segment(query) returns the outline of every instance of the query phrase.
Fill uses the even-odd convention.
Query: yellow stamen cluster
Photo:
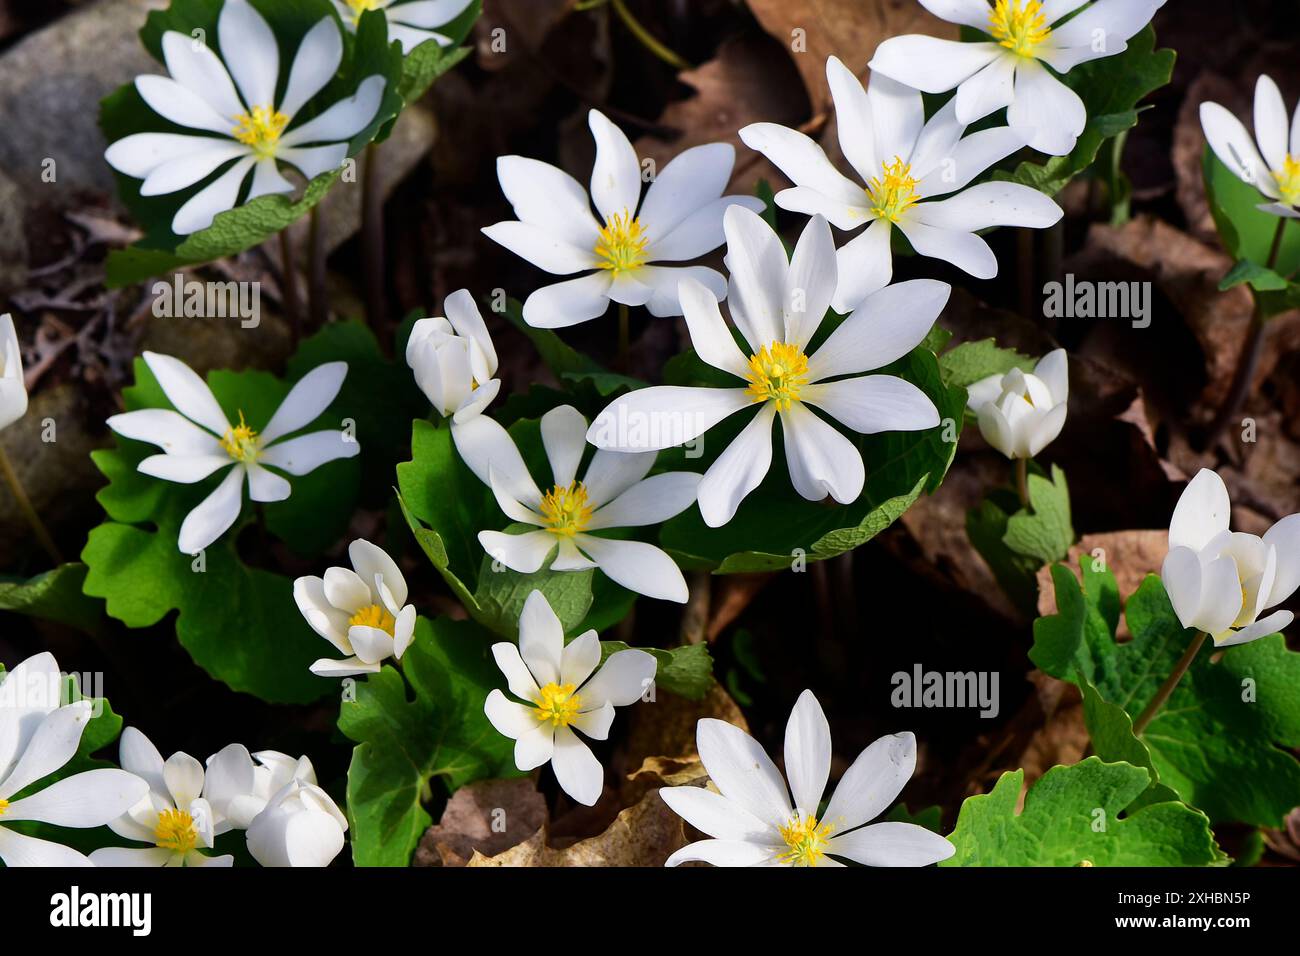
[[[257,460],[260,455],[260,443],[257,437],[257,432],[246,424],[241,409],[240,414],[240,424],[236,427],[229,428],[224,436],[220,441],[220,445],[234,460],[246,463],[250,463]]]
[[[593,510],[589,504],[587,491],[581,482],[576,481],[567,487],[556,486],[541,500],[540,511],[547,524],[546,530],[555,535],[571,537],[584,530],[591,518]]]
[[[395,630],[395,618],[382,606],[378,604],[373,604],[362,608],[352,615],[348,622],[349,628],[353,626],[365,626],[381,629],[393,637]]]
[[[1039,0],[998,0],[990,12],[990,34],[1003,46],[1022,56],[1029,57],[1052,34]]]
[[[610,217],[604,228],[600,230],[594,249],[595,254],[602,260],[599,267],[617,274],[637,270],[647,262],[646,248],[649,241],[639,220],[625,210]]]
[[[358,25],[360,19],[363,14],[368,11],[378,9],[382,6],[381,0],[343,0],[352,13],[352,23],[354,26]]]
[[[875,217],[896,224],[903,213],[918,201],[916,190],[919,181],[911,175],[911,164],[904,163],[898,156],[892,164],[882,162],[882,176],[871,179],[866,188],[871,204],[871,210]]]
[[[196,847],[198,836],[192,817],[187,811],[176,809],[167,809],[160,812],[158,824],[155,829],[155,839],[157,847],[185,854]]]
[[[574,692],[575,688],[573,684],[558,685],[554,683],[550,683],[541,688],[536,701],[536,718],[543,723],[550,721],[555,728],[568,726],[577,718],[581,705],[581,697]]]
[[[7,809],[9,805],[8,801],[0,798],[0,816],[3,816]]]
[[[290,119],[287,115],[268,106],[256,106],[248,113],[241,113],[235,117],[237,124],[232,133],[233,137],[239,142],[250,147],[257,157],[264,159],[273,157],[279,140]]]
[[[749,359],[750,372],[746,377],[749,384],[746,391],[755,403],[774,401],[779,410],[788,410],[792,403],[799,399],[801,387],[805,384],[808,376],[808,359],[797,346],[774,341]]]
[[[790,866],[816,866],[825,854],[831,828],[830,824],[821,823],[814,817],[810,815],[796,818],[778,830],[789,849],[778,857],[781,862]]]
[[[1273,174],[1281,197],[1286,204],[1292,206],[1300,206],[1300,158],[1287,155],[1283,162],[1282,168]]]

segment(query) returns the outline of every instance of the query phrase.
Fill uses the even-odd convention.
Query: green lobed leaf
[[[705,644],[692,644],[673,648],[668,650],[646,647],[637,649],[647,652],[655,658],[657,666],[655,681],[656,687],[692,700],[702,700],[713,685],[713,663]],[[631,647],[622,641],[601,641],[601,666],[611,654]]]
[[[1072,525],[1069,492],[1064,472],[1054,464],[1051,470],[1051,480],[1031,472],[1026,479],[1031,511],[1021,510],[1009,517],[1003,541],[1013,552],[1037,559],[1040,564],[1063,559],[1076,539]]]
[[[440,777],[448,793],[478,779],[518,775],[513,762],[513,741],[494,730],[483,712],[488,693],[504,681],[490,654],[491,635],[473,622],[419,618],[414,641],[402,657],[400,671],[391,665],[355,684],[355,699],[342,702],[337,726],[356,745],[348,772],[347,801],[353,859],[357,866],[406,866],[431,818],[426,806],[432,798],[431,780]]]
[[[1027,373],[1032,372],[1035,365],[1035,359],[1011,349],[999,347],[994,338],[961,343],[940,355],[938,360],[944,384],[965,388],[991,376],[1004,375],[1015,367]]]
[[[0,611],[8,611],[72,626],[84,632],[93,632],[103,618],[103,605],[84,594],[82,589],[87,569],[82,563],[70,562],[27,579],[0,577]]]
[[[314,700],[329,691],[329,682],[310,674],[307,667],[329,649],[297,611],[289,577],[245,564],[237,547],[242,531],[255,524],[254,510],[246,499],[243,516],[228,533],[206,550],[201,566],[177,549],[178,530],[186,515],[217,486],[226,471],[194,485],[180,485],[142,475],[136,470],[140,461],[157,450],[152,446],[118,437],[117,448],[92,452],[94,462],[110,483],[96,495],[109,519],[91,532],[81,556],[88,568],[84,593],[107,600],[107,612],[133,629],[155,625],[175,609],[177,637],[199,666],[229,686],[273,702],[300,703]],[[359,476],[357,460],[334,461],[291,481],[292,493],[285,501],[263,505],[266,531],[303,555],[318,553],[345,533],[355,503]],[[236,421],[241,410],[256,429],[267,422],[291,386],[265,373],[216,371],[208,375],[208,383],[226,415]],[[128,409],[170,406],[143,359],[136,360],[136,385],[122,391]],[[342,415],[328,411],[304,431],[338,425]],[[260,530],[251,529],[254,543],[265,550]]]
[[[1300,701],[1293,689],[1300,684],[1300,655],[1288,651],[1281,634],[1222,650],[1205,647],[1137,742],[1124,737],[1122,723],[1093,704],[1098,754],[1134,754],[1137,744],[1146,748],[1160,783],[1206,813],[1215,823],[1230,821],[1277,827],[1290,809],[1300,803],[1300,763],[1288,750],[1300,746]],[[1102,700],[1123,710],[1131,720],[1139,716],[1196,635],[1178,622],[1159,577],[1151,574],[1128,600],[1124,613],[1133,639],[1121,644],[1115,641],[1116,614],[1106,605],[1117,592],[1109,571],[1093,571],[1084,560],[1085,586],[1081,587],[1066,567],[1052,568],[1059,613],[1036,621],[1031,659],[1049,674],[1081,685],[1090,684]]]
[[[116,173],[120,196],[145,232],[144,238],[126,250],[113,250],[106,266],[108,286],[116,288],[184,267],[235,254],[270,238],[317,205],[341,174],[338,170],[323,173],[310,180],[296,201],[283,194],[265,195],[218,215],[210,227],[182,237],[171,230],[172,217],[182,204],[226,171],[225,164],[190,188],[159,196],[141,196],[142,181]],[[400,47],[388,44],[385,19],[378,15],[364,17],[338,75],[292,120],[297,126],[355,91],[362,79],[377,72],[387,77],[387,87],[375,118],[349,142],[348,156],[354,156],[394,121],[403,104],[399,89],[402,67]],[[173,0],[165,10],[152,11],[140,33],[142,44],[162,63],[161,39],[166,31],[199,37],[219,51],[220,39],[217,24],[223,0]],[[269,24],[280,46],[280,92],[285,88],[293,58],[305,33],[325,16],[339,22],[337,12],[327,0],[250,0]],[[131,83],[108,95],[101,103],[100,122],[107,143],[137,132],[194,133],[163,118],[150,109]]]
[[[956,827],[949,838],[957,852],[939,866],[1207,866],[1227,862],[1216,844],[1206,815],[1177,802],[1158,803],[1124,815],[1124,811],[1151,783],[1148,771],[1125,763],[1106,763],[1094,755],[1071,767],[1053,766],[1029,789],[1022,813],[1015,812],[1024,779],[1024,770],[1004,773],[990,793],[968,798],[961,807]]]
[[[474,1],[454,19],[448,23],[437,27],[434,31],[451,41],[445,48],[436,41],[429,40],[414,48],[404,59],[402,66],[401,95],[406,103],[412,103],[421,98],[435,81],[472,53],[472,46],[462,46],[482,11],[482,0]]]

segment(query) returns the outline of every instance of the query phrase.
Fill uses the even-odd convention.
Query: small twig
[[[1022,507],[1027,510],[1031,508],[1027,482],[1028,474],[1028,458],[1017,458],[1015,466],[1015,477],[1016,487]]]
[[[694,69],[693,65],[653,36],[633,15],[623,0],[607,0],[615,12],[638,41],[651,53],[678,71],[686,71]]]
[[[688,599],[683,612],[680,630],[680,644],[687,645],[703,643],[707,634],[712,602],[712,575],[707,571],[696,571],[691,573],[688,583]]]

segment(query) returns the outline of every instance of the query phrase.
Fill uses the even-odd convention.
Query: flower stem
[[[1199,632],[1180,659],[1169,676],[1161,686],[1133,725],[1134,736],[1140,736],[1171,695],[1204,644],[1208,636],[1207,632]]]
[[[320,329],[325,323],[327,318],[324,236],[320,221],[319,207],[312,207],[309,216],[309,258],[308,281],[309,314],[312,330]]]
[[[1015,466],[1015,479],[1017,492],[1022,506],[1027,510],[1031,507],[1027,484],[1028,472],[1028,458],[1017,458]]]
[[[647,50],[666,63],[679,71],[693,70],[693,65],[654,37],[632,14],[623,0],[608,0],[615,12],[635,37]]]
[[[682,615],[680,630],[681,645],[701,644],[705,641],[707,634],[711,603],[712,574],[707,571],[696,571],[691,573],[688,582],[688,599]]]
[[[384,231],[382,197],[378,179],[378,146],[372,142],[366,149],[362,201],[362,236],[365,282],[365,298],[368,323],[383,347],[386,341],[384,323],[385,308],[384,295]]]
[[[63,564],[63,558],[51,535],[34,508],[2,445],[0,445],[0,470],[13,495],[18,506],[34,533],[39,543],[53,561],[56,566]]]
[[[1254,292],[1255,304],[1247,334],[1227,397],[1210,427],[1206,447],[1212,447],[1238,413],[1249,393],[1262,355],[1266,322],[1260,302],[1258,292]],[[1274,269],[1281,249],[1287,222],[1287,218],[1279,217],[1278,227],[1275,232],[1266,267]]]
[[[301,335],[301,315],[295,271],[292,245],[287,228],[280,231],[279,238],[282,301],[289,324],[292,343],[295,350]]]
[[[630,356],[630,310],[626,304],[620,303],[619,308],[618,348],[616,360],[616,366],[619,371],[625,374],[629,372]]]

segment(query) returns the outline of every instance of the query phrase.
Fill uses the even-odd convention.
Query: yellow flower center
[[[599,267],[617,274],[637,270],[647,262],[646,250],[648,239],[638,219],[632,216],[627,209],[610,217],[604,228],[600,230],[593,252],[602,260]]]
[[[1282,199],[1290,206],[1300,206],[1300,158],[1287,155],[1283,162],[1282,168],[1273,174]]]
[[[536,701],[536,718],[543,723],[550,721],[556,728],[569,726],[578,715],[581,704],[581,697],[574,692],[575,688],[573,684],[558,685],[554,683],[550,683],[541,688]]]
[[[3,816],[7,809],[9,805],[8,801],[0,798],[0,816]]]
[[[899,157],[895,157],[894,163],[890,164],[882,162],[882,175],[873,179],[867,184],[866,191],[871,202],[871,211],[877,217],[896,224],[904,212],[919,200],[915,190],[919,182],[911,174],[910,164],[904,163]]]
[[[1003,46],[1021,56],[1030,57],[1034,52],[1051,34],[1040,0],[997,0],[989,15],[990,33]]]
[[[165,849],[180,853],[185,853],[195,848],[198,837],[192,817],[187,811],[176,809],[168,809],[161,812],[155,831],[156,846]]]
[[[381,8],[381,0],[344,0],[347,6],[352,12],[352,22],[353,26],[358,25],[360,18],[365,12]]]
[[[378,604],[372,604],[357,611],[348,621],[349,628],[353,626],[366,626],[380,629],[393,637],[395,630],[395,619],[385,608]]]
[[[750,372],[746,377],[749,385],[746,391],[755,403],[774,401],[779,410],[787,410],[793,402],[799,400],[800,390],[806,382],[808,375],[808,359],[797,346],[774,341],[749,359]]]
[[[816,866],[825,854],[831,828],[830,824],[821,823],[814,817],[810,815],[803,817],[797,817],[778,830],[789,849],[779,856],[780,861],[789,866]]]
[[[239,414],[241,423],[236,427],[229,428],[224,436],[220,441],[220,445],[234,460],[246,463],[255,462],[260,455],[260,443],[257,437],[257,432],[246,424],[241,410]]]
[[[290,119],[286,114],[276,111],[272,106],[256,106],[248,113],[241,113],[235,117],[237,124],[232,134],[237,141],[250,147],[258,159],[266,159],[274,156],[279,139]]]
[[[587,491],[581,482],[576,481],[567,487],[556,486],[542,498],[540,507],[541,513],[548,525],[546,530],[555,535],[571,537],[582,531],[591,519],[593,509],[589,506]]]

